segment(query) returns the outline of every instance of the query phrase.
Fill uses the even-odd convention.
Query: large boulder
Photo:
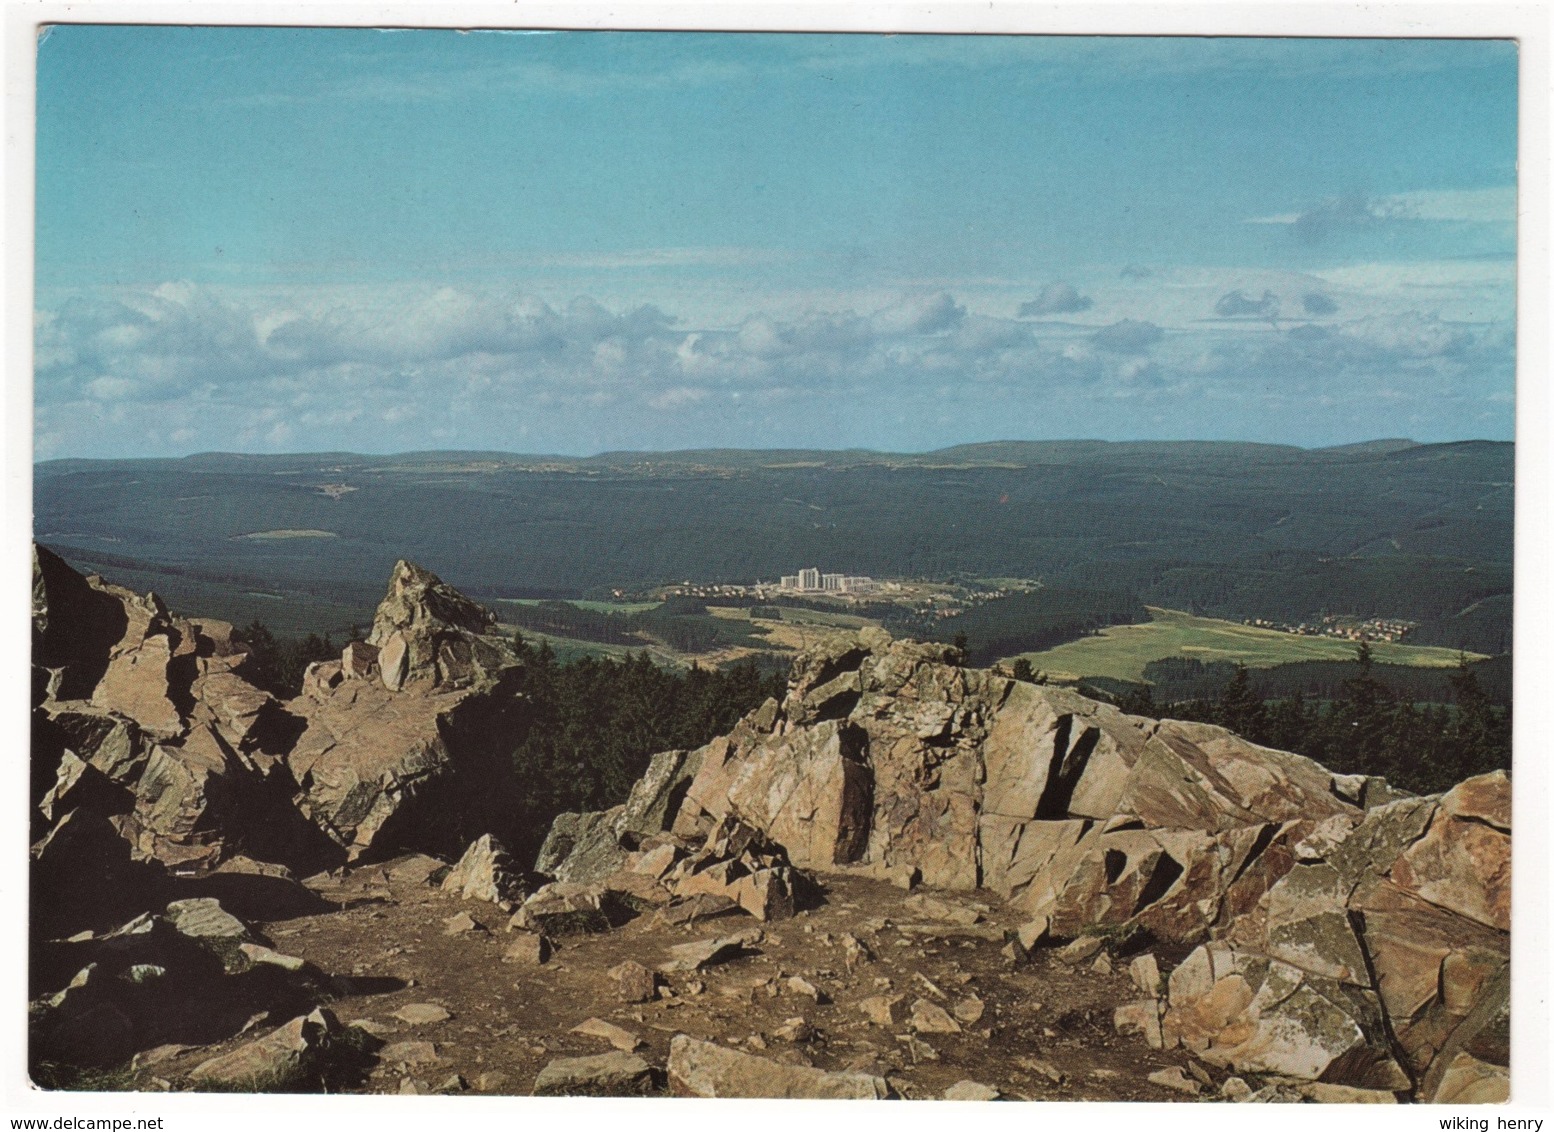
[[[456,854],[482,833],[505,829],[510,819],[502,810],[502,787],[511,773],[510,754],[522,707],[517,691],[520,665],[507,643],[486,633],[493,628],[493,617],[425,569],[401,561],[396,566],[368,643],[375,649],[380,679],[362,678],[374,670],[352,652],[342,661],[320,662],[309,671],[302,694],[288,706],[305,727],[285,760],[300,789],[299,806],[351,860],[409,850]],[[355,678],[344,676],[347,661]]]

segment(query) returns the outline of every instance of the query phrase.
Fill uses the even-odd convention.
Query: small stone
[[[1065,1083],[1067,1079],[1065,1074],[1049,1062],[1038,1058],[1025,1057],[1017,1059],[1017,1064],[1045,1078],[1054,1084],[1059,1085]]]
[[[857,1006],[871,1022],[879,1026],[890,1027],[898,1026],[906,1019],[905,995],[878,995],[863,999]]]
[[[441,1060],[434,1043],[427,1041],[401,1041],[387,1046],[379,1052],[379,1060],[385,1064],[417,1065]]]
[[[655,973],[643,965],[635,961],[628,960],[610,969],[607,973],[614,983],[617,996],[621,1002],[634,1003],[651,1001],[657,993],[658,978]]]
[[[1103,940],[1095,936],[1083,936],[1074,940],[1057,951],[1054,957],[1064,964],[1075,966],[1095,955],[1103,947]]]
[[[953,1008],[954,1017],[960,1022],[966,1025],[974,1025],[982,1018],[986,1008],[985,1003],[978,997],[972,995],[957,1002]]]
[[[637,1055],[618,1051],[596,1056],[556,1059],[543,1068],[536,1079],[533,1094],[537,1096],[634,1096],[650,1093],[653,1083],[652,1068]]]
[[[778,1039],[792,1043],[801,1043],[810,1040],[815,1034],[814,1028],[802,1016],[788,1019],[778,1028],[773,1033]]]
[[[949,997],[944,991],[920,972],[915,972],[913,978],[921,986],[933,997],[941,1001],[946,1001]]]
[[[1114,1010],[1113,1017],[1114,1028],[1119,1035],[1138,1035],[1144,1037],[1150,1048],[1159,1049],[1164,1047],[1159,1004],[1156,999],[1145,999],[1119,1006]]]
[[[1152,997],[1158,998],[1162,995],[1163,984],[1157,961],[1153,953],[1145,953],[1134,958],[1129,965],[1130,977],[1141,992]]]
[[[480,1074],[475,1081],[475,1087],[477,1091],[488,1093],[499,1092],[506,1083],[507,1077],[505,1073],[498,1071],[490,1071]]]
[[[978,923],[984,918],[977,911],[923,894],[908,897],[904,904],[919,915],[932,919],[962,926],[967,926]]]
[[[883,1099],[893,1095],[889,1085],[881,1078],[860,1073],[828,1072],[811,1067],[788,1064],[678,1034],[671,1041],[667,1069],[669,1086],[674,1095],[714,1098]]]
[[[1108,975],[1112,974],[1114,969],[1110,957],[1104,951],[1096,957],[1091,967],[1092,972],[1102,975]]]
[[[487,930],[466,912],[461,912],[444,920],[445,925],[443,935],[450,936]]]
[[[788,987],[793,993],[805,996],[811,999],[818,1005],[824,1005],[829,1003],[831,999],[806,979],[799,976],[792,976],[787,983]]]
[[[996,1088],[969,1079],[960,1081],[949,1087],[943,1094],[943,1099],[953,1101],[994,1101],[1000,1099],[1001,1092]]]
[[[915,1035],[908,1034],[898,1037],[907,1050],[914,1064],[926,1061],[939,1061],[939,1054],[931,1045],[918,1039]]]
[[[1299,1092],[1308,1099],[1316,1103],[1341,1104],[1381,1104],[1396,1105],[1397,1101],[1396,1095],[1389,1091],[1354,1087],[1345,1085],[1319,1082],[1313,1082],[1299,1086]]]
[[[1212,1077],[1202,1065],[1195,1061],[1189,1061],[1187,1068],[1189,1073],[1204,1086],[1212,1088],[1214,1084]]]
[[[1050,926],[1050,917],[1041,916],[1020,926],[1017,932],[1017,940],[1021,947],[1027,952],[1034,949],[1047,936]]]
[[[911,1024],[913,1030],[920,1033],[937,1033],[944,1034],[961,1032],[961,1026],[942,1008],[920,997],[912,1005]]]
[[[1202,1087],[1199,1082],[1188,1077],[1179,1066],[1171,1066],[1165,1069],[1158,1070],[1149,1074],[1147,1079],[1152,1083],[1175,1091],[1197,1096],[1200,1092]]]
[[[401,1080],[398,1090],[399,1095],[427,1095],[428,1087],[425,1083],[407,1077]]]
[[[252,964],[273,966],[292,973],[302,972],[307,966],[306,961],[298,957],[284,954],[259,944],[244,942],[238,945],[238,949]]]
[[[1240,1077],[1233,1076],[1226,1079],[1220,1087],[1220,1095],[1227,1100],[1238,1103],[1246,1101],[1252,1094],[1252,1088]]]
[[[412,1003],[393,1012],[392,1016],[410,1025],[422,1025],[439,1023],[448,1020],[451,1016],[449,1011],[438,1005],[427,1003]]]
[[[619,1050],[629,1053],[633,1052],[645,1044],[638,1036],[612,1023],[593,1017],[572,1028],[570,1032],[603,1039]]]
[[[443,1081],[434,1091],[438,1094],[453,1094],[467,1091],[469,1086],[466,1080],[462,1075],[455,1073]]]
[[[842,933],[839,938],[839,942],[843,950],[844,962],[849,971],[855,967],[871,963],[876,959],[872,950],[854,935],[850,933]]]
[[[539,966],[548,962],[552,952],[552,945],[549,939],[541,933],[521,931],[515,934],[512,941],[503,953],[503,961],[529,966]]]

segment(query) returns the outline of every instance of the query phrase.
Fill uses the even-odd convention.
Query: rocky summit
[[[41,547],[34,558],[31,1066],[41,1084],[86,1071],[119,1074],[117,1087],[717,1096],[1473,1102],[1509,1096],[1510,778],[1498,772],[1419,798],[1206,725],[1135,717],[1070,691],[963,666],[955,649],[865,632],[837,635],[795,660],[788,687],[704,748],[661,752],[612,810],[555,815],[548,829],[517,828],[511,790],[513,735],[526,716],[522,664],[487,612],[422,568],[399,562],[368,637],[307,671],[300,696],[281,701],[247,679],[248,652],[224,623],[175,616],[158,599],[86,577]],[[539,845],[532,868],[511,849]]]

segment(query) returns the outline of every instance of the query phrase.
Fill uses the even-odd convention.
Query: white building
[[[871,577],[847,575],[839,572],[823,574],[818,568],[803,568],[795,575],[782,575],[778,588],[783,591],[807,593],[858,594],[875,592],[878,587]]]

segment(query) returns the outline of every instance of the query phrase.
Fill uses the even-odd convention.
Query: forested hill
[[[431,565],[457,586],[480,597],[566,597],[689,579],[708,582],[772,579],[806,565],[879,577],[1021,577],[1083,589],[1127,592],[1145,603],[1221,616],[1297,620],[1323,611],[1424,621],[1432,642],[1493,653],[1509,639],[1514,451],[1510,443],[1413,444],[1393,440],[1319,451],[1257,444],[1068,441],[983,443],[921,454],[787,450],[609,454],[583,459],[489,453],[270,456],[207,454],[177,460],[53,461],[35,467],[36,535],[74,563],[165,594],[183,607],[241,619],[308,615],[307,627],[348,623],[377,600],[382,576],[400,556]]]

